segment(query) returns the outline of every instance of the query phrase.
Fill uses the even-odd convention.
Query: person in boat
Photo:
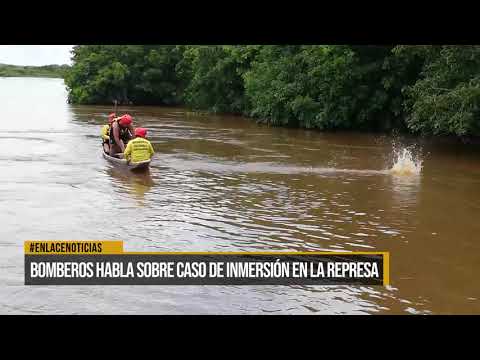
[[[110,152],[110,131],[111,125],[116,115],[115,113],[112,113],[108,115],[108,124],[104,125],[102,128],[101,137],[102,135],[102,145],[105,153],[109,154]]]
[[[124,153],[125,159],[129,162],[136,163],[150,160],[154,153],[153,147],[149,140],[146,139],[147,129],[143,128],[135,128],[135,139],[131,140],[128,144],[126,148]]]
[[[113,119],[110,129],[109,137],[110,143],[110,156],[115,156],[115,154],[125,152],[126,144],[133,138],[134,130],[132,125],[133,119],[130,115],[126,114],[124,115]]]

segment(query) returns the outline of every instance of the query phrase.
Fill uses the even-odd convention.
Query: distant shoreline
[[[0,64],[0,77],[29,77],[52,78],[64,78],[66,72],[69,67],[68,65],[55,65],[33,66],[25,66],[4,64]]]
[[[36,75],[32,74],[26,75],[4,75],[0,74],[0,78],[43,78],[58,79],[62,79],[64,78],[59,76],[43,75],[42,74]]]

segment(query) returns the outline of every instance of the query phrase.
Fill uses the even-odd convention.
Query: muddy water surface
[[[217,313],[280,314],[415,314],[419,313],[448,314],[480,313],[480,240],[480,152],[474,147],[425,143],[417,144],[422,160],[422,173],[406,175],[389,172],[395,162],[391,137],[370,134],[327,134],[310,131],[261,127],[242,117],[196,115],[182,109],[151,107],[124,108],[136,118],[136,124],[147,127],[157,154],[148,173],[135,175],[114,167],[101,157],[99,128],[112,108],[67,105],[64,82],[58,79],[0,78],[0,235],[0,313],[82,313],[213,314]],[[23,285],[23,241],[31,239],[124,239],[126,251],[307,251],[312,250],[391,251],[391,287],[224,287],[141,287],[114,286],[108,287],[27,287]]]

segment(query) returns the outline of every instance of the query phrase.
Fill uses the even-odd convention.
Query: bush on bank
[[[81,45],[73,48],[73,64],[65,76],[70,102],[82,104],[111,104],[115,99],[122,103],[170,105],[185,105],[198,110],[244,114],[256,118],[261,122],[277,126],[286,126],[326,130],[339,129],[380,130],[402,129],[415,133],[442,135],[479,135],[480,75],[480,46],[357,46],[335,45],[232,45],[228,46],[146,45]]]

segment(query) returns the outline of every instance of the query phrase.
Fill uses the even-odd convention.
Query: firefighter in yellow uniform
[[[154,153],[154,150],[150,142],[146,138],[147,130],[144,128],[135,128],[135,139],[129,141],[127,146],[124,152],[125,159],[132,163],[136,163],[145,161],[150,160]]]
[[[111,125],[115,117],[116,117],[115,113],[111,113],[108,117],[108,121],[109,123],[103,126],[101,131],[102,143],[103,148],[105,153],[109,154],[110,150],[109,139],[110,141],[110,131]]]

